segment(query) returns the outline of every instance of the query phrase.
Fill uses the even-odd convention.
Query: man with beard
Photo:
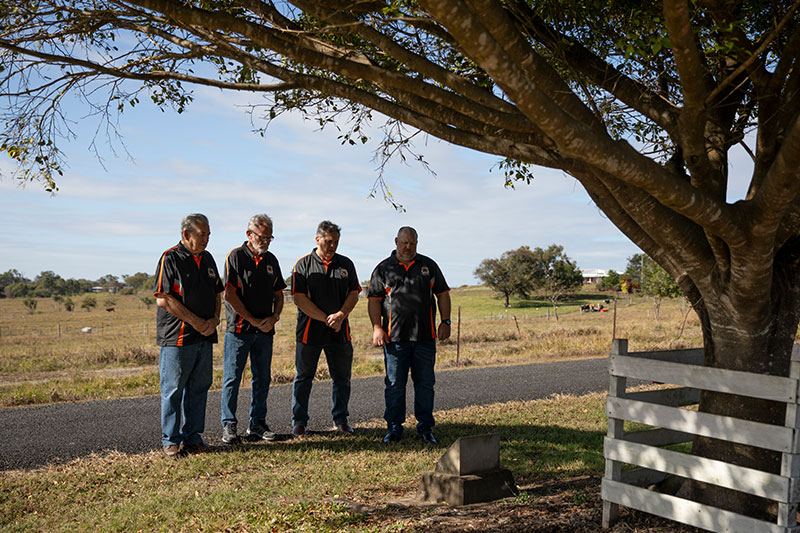
[[[368,310],[373,329],[373,345],[383,347],[385,359],[385,418],[388,430],[383,442],[387,444],[401,440],[406,413],[406,387],[409,370],[414,384],[414,409],[417,422],[417,437],[430,444],[438,443],[432,433],[434,424],[433,409],[434,399],[436,339],[442,341],[450,337],[451,305],[449,288],[439,267],[432,259],[417,253],[417,231],[410,227],[401,227],[395,239],[396,249],[391,255],[376,266],[372,274],[368,290]],[[437,330],[436,326],[436,304],[442,317]]]

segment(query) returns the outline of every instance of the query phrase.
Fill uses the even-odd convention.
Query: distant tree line
[[[59,296],[64,297],[72,296],[91,292],[94,287],[102,287],[103,291],[108,292],[133,293],[140,290],[149,290],[153,285],[153,276],[144,272],[140,272],[130,275],[116,276],[109,274],[95,280],[64,278],[52,271],[43,271],[32,280],[28,279],[15,269],[12,269],[0,274],[0,298],[47,298]]]

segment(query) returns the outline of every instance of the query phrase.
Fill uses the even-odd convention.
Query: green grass
[[[314,435],[305,439],[219,449],[215,452],[173,460],[163,458],[158,451],[138,456],[113,453],[31,471],[0,472],[0,530],[7,531],[256,531],[425,531],[419,524],[427,512],[425,507],[411,507],[401,523],[391,511],[397,498],[412,496],[422,471],[431,470],[441,453],[459,436],[497,432],[501,437],[501,465],[511,469],[519,486],[550,480],[564,480],[583,475],[600,475],[603,470],[602,443],[605,432],[604,395],[594,394],[582,397],[562,396],[545,400],[492,405],[437,413],[439,446],[429,447],[409,438],[389,448],[381,443],[382,424],[377,422],[357,429],[355,438]],[[536,507],[538,499],[523,492],[512,501]],[[588,495],[579,489],[572,496],[577,506],[585,502]]]

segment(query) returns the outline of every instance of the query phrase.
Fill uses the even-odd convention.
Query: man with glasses
[[[271,379],[271,365],[275,327],[280,317],[284,301],[282,292],[286,285],[277,259],[268,249],[273,238],[273,223],[269,216],[261,213],[250,218],[246,232],[247,241],[228,254],[225,267],[225,302],[227,323],[224,343],[223,382],[221,401],[222,441],[227,444],[238,443],[236,410],[241,379],[249,354],[252,379],[251,398],[248,429],[245,435],[252,440],[274,440],[276,436],[266,423],[267,401]]]
[[[368,292],[368,311],[373,330],[373,345],[383,347],[385,359],[385,418],[388,430],[383,442],[387,444],[401,440],[406,413],[406,387],[409,370],[414,384],[414,409],[417,422],[417,437],[430,444],[438,443],[432,433],[434,424],[433,409],[434,399],[436,339],[442,341],[449,338],[451,329],[449,288],[439,267],[433,260],[416,252],[418,237],[415,228],[401,227],[395,239],[396,248],[391,255],[376,266],[371,276]],[[442,318],[436,329],[436,310],[437,305]]]
[[[175,457],[182,453],[202,452],[209,448],[203,441],[201,436],[204,430],[207,394],[212,382],[212,345],[216,343],[223,287],[214,259],[206,249],[210,235],[208,218],[201,214],[189,214],[181,221],[181,242],[163,253],[157,265],[154,290],[157,304],[157,343],[160,347],[159,366],[160,380],[162,441],[164,454],[169,457]]]
[[[328,368],[332,379],[332,415],[336,431],[348,435],[353,433],[353,428],[348,424],[351,370],[353,358],[348,316],[358,302],[358,295],[361,289],[354,265],[350,259],[336,253],[340,237],[340,227],[329,221],[323,221],[318,226],[315,239],[318,246],[311,253],[297,261],[292,274],[292,292],[298,311],[296,353],[296,374],[293,384],[292,406],[293,412],[293,437],[298,438],[303,437],[309,419],[308,408],[309,398],[321,351],[325,351]]]

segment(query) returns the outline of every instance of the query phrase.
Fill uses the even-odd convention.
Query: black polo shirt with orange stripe
[[[231,251],[227,257],[225,267],[225,275],[226,285],[234,288],[238,297],[247,310],[256,318],[261,319],[271,316],[274,312],[275,297],[282,297],[279,293],[286,287],[277,258],[270,252],[266,252],[257,256],[253,254],[246,240],[243,245]],[[261,331],[237,313],[227,301],[226,304],[227,332],[238,333],[257,333]],[[267,335],[275,335],[275,329],[273,328]]]
[[[298,260],[294,268],[292,278],[292,294],[305,294],[317,307],[328,315],[338,312],[351,291],[360,292],[361,288],[353,262],[345,256],[335,254],[329,262],[325,262],[316,254],[316,247],[311,253]],[[338,333],[323,322],[310,318],[298,308],[297,331],[297,341],[312,345],[341,344],[351,341],[349,323],[346,319]]]
[[[199,318],[208,319],[215,316],[217,296],[224,288],[214,260],[209,252],[203,251],[197,256],[193,255],[180,243],[163,253],[158,263],[155,276],[154,295],[167,294],[175,298]],[[204,341],[217,342],[217,333],[207,336],[202,335],[190,325],[158,306],[157,313],[157,345],[162,346],[185,346]]]
[[[382,299],[382,326],[392,342],[431,340],[436,338],[436,302],[434,296],[450,290],[439,267],[432,259],[418,253],[407,265],[399,261],[394,250],[391,255],[376,266],[371,276],[368,292],[368,298]]]

